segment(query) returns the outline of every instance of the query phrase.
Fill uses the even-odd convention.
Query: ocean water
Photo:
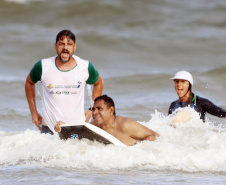
[[[226,2],[222,0],[142,0],[138,1],[124,0],[82,0],[63,0],[1,0],[0,5],[0,57],[0,172],[0,184],[155,184],[226,184],[226,120],[209,115],[206,124],[200,121],[197,113],[193,113],[193,117],[188,123],[176,128],[170,126],[174,115],[168,116],[168,108],[171,102],[177,99],[173,83],[170,79],[178,70],[187,70],[192,73],[194,80],[193,92],[210,100],[222,108],[226,108],[225,92],[226,88],[226,51]],[[71,140],[61,141],[57,136],[41,135],[32,122],[24,90],[25,79],[35,62],[43,58],[55,55],[54,45],[56,34],[64,28],[71,29],[77,36],[77,50],[75,54],[80,57],[91,61],[98,70],[105,82],[103,94],[111,96],[115,100],[117,114],[131,118],[156,131],[160,134],[160,138],[154,142],[141,142],[134,146],[124,148],[111,145],[106,146],[96,142]],[[37,83],[37,108],[41,109],[42,101],[41,83]],[[85,105],[88,109],[90,101],[87,90],[85,100]]]

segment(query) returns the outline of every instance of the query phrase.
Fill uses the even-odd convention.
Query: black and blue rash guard
[[[192,108],[194,108],[200,115],[200,120],[201,118],[204,122],[205,121],[205,117],[206,113],[208,113],[215,116],[220,117],[225,117],[226,115],[226,110],[223,109],[217,106],[210,101],[201,97],[195,95],[192,101],[191,109]],[[169,108],[168,114],[172,114],[175,110],[181,107],[182,108],[188,106],[186,102],[179,102],[179,100],[175,100],[177,101],[172,102]]]

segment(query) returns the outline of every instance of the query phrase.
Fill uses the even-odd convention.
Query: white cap
[[[185,71],[180,71],[176,73],[173,78],[170,79],[174,80],[177,79],[181,79],[189,81],[192,86],[193,84],[193,78],[191,74],[189,72]]]

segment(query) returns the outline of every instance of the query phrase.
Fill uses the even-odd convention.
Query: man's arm
[[[134,139],[139,140],[144,140],[155,141],[158,136],[159,138],[159,134],[137,122],[131,119],[127,118],[127,120],[124,125],[124,129],[126,129],[126,131],[130,136],[131,137]]]
[[[32,118],[32,122],[36,124],[35,125],[39,128],[40,131],[41,129],[40,125],[41,125],[42,118],[38,112],[37,109],[36,105],[35,90],[35,83],[31,80],[30,75],[30,73],[27,77],[25,85],[25,91],[31,114]]]
[[[92,98],[94,101],[94,99],[102,94],[104,83],[102,77],[101,78],[100,73],[98,79],[96,83],[94,83],[93,87]]]

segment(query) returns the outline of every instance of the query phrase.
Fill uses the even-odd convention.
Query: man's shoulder
[[[129,118],[121,116],[116,116],[116,120],[118,124],[119,124],[122,129],[125,129],[132,126],[132,125],[137,124],[137,122],[131,118]]]
[[[135,121],[133,119],[121,116],[116,116],[116,120],[119,122],[128,122]]]
[[[117,130],[120,132],[124,133],[128,133],[131,129],[131,128],[135,128],[134,124],[134,120],[133,120],[129,118],[120,116],[116,116],[117,126]]]
[[[56,56],[52,56],[54,57],[44,58],[40,60],[41,62],[41,64],[44,69],[48,67],[48,68],[52,66],[55,66],[55,62]]]
[[[41,59],[42,62],[55,62],[56,56],[54,56],[50,57]]]
[[[88,67],[89,63],[89,61],[81,58],[75,55],[73,55],[73,57],[78,65],[78,66],[81,65]]]

